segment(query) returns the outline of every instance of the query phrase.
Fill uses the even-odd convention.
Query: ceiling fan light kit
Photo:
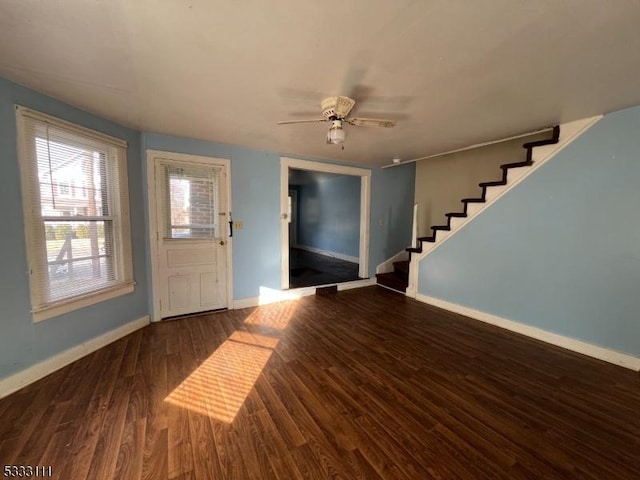
[[[327,139],[327,143],[334,144],[341,144],[345,141],[346,137],[346,133],[342,126],[342,122],[338,120],[334,121],[328,132]]]
[[[347,134],[343,128],[343,123],[347,123],[354,126],[373,126],[377,127],[390,128],[395,126],[395,121],[391,120],[360,118],[347,118],[356,103],[353,99],[343,96],[333,96],[322,100],[321,105],[323,119],[295,120],[277,122],[279,124],[331,122],[327,135],[327,144],[343,144]]]

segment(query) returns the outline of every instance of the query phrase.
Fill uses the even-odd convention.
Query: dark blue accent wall
[[[359,177],[343,175],[312,181],[298,186],[298,244],[315,248],[325,251],[355,257],[359,257],[360,209],[361,181]]]

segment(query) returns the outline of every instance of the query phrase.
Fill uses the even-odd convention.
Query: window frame
[[[18,157],[21,173],[26,250],[29,269],[30,294],[32,319],[37,322],[124,295],[134,291],[133,265],[131,241],[127,164],[127,142],[122,140],[16,104],[16,120],[18,147]],[[113,219],[113,238],[116,248],[114,254],[114,265],[117,276],[117,283],[88,293],[82,293],[59,300],[47,300],[48,292],[42,290],[39,285],[48,285],[48,281],[40,281],[48,278],[48,263],[45,232],[45,218],[42,214],[42,206],[40,196],[37,159],[29,155],[27,144],[32,137],[27,134],[25,122],[32,120],[47,123],[68,133],[80,136],[87,140],[108,144],[118,149],[115,183],[109,190],[110,202],[114,212],[109,212]]]

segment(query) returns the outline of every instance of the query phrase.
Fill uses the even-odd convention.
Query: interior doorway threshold
[[[307,287],[291,288],[284,291],[293,295],[304,296],[312,295],[316,294],[316,289],[336,286],[338,291],[346,290],[371,286],[376,284],[376,278],[366,278],[357,280],[339,283],[332,283],[317,285]]]

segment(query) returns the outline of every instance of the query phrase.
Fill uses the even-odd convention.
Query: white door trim
[[[298,193],[296,189],[291,190],[290,188],[288,194],[291,198],[292,202],[291,209],[291,217],[289,220],[290,229],[289,231],[294,233],[293,238],[293,245],[294,247],[298,245],[297,238],[297,195]],[[291,235],[289,239],[291,241]]]
[[[359,259],[359,277],[368,279],[370,220],[370,204],[371,170],[367,169],[331,164],[285,157],[281,157],[281,260],[281,289],[289,289],[289,258],[288,225],[283,216],[288,211],[288,192],[289,180],[288,176],[290,168],[356,176],[361,177],[360,220]]]
[[[227,175],[226,179],[227,183],[226,193],[227,197],[227,212],[226,220],[231,219],[231,177],[230,160],[226,159],[185,154],[147,149],[146,167],[147,171],[147,198],[149,218],[149,244],[151,275],[150,283],[151,287],[151,308],[150,317],[152,322],[160,321],[160,286],[157,241],[155,237],[157,231],[155,169],[155,159],[161,159],[174,160],[208,165],[212,164],[223,165]],[[227,237],[226,259],[227,305],[229,309],[233,308],[233,277],[232,254],[233,241],[232,237]]]

